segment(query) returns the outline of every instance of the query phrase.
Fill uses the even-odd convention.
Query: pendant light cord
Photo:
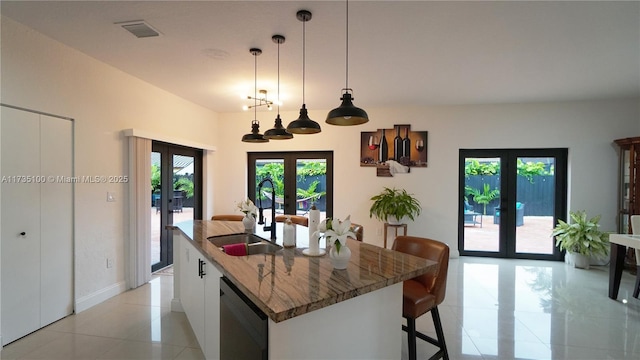
[[[348,0],[346,0],[346,73],[346,86],[347,90],[349,88],[348,84],[349,58],[349,54],[348,56],[349,48],[349,11]]]
[[[254,55],[254,120],[257,120],[257,58],[258,54],[256,52]]]
[[[306,43],[306,21],[308,20],[304,20],[303,23],[303,104],[305,104],[305,67],[306,59],[305,55]]]
[[[280,41],[278,41],[277,44],[277,83],[277,108],[278,116],[280,113]]]

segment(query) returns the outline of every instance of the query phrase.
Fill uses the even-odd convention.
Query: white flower
[[[255,218],[257,217],[257,213],[258,209],[251,200],[252,199],[247,199],[238,203],[237,206],[240,210],[241,211],[246,215],[250,214]]]
[[[318,230],[314,234],[319,240],[321,236],[320,233],[324,233],[324,237],[328,240],[327,241],[334,244],[338,253],[340,252],[340,248],[346,244],[348,237],[356,238],[355,234],[351,229],[350,214],[343,222],[338,219],[333,219],[329,218],[322,221],[318,226]]]

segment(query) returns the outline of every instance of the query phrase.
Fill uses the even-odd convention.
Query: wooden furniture
[[[383,233],[384,241],[384,248],[387,248],[387,240],[388,228],[390,227],[394,229],[395,233],[394,241],[398,234],[398,229],[401,228],[403,229],[403,235],[407,236],[407,224],[394,224],[384,223],[384,235]]]
[[[624,262],[625,254],[627,251],[627,247],[635,249],[640,249],[640,235],[616,234],[610,234],[609,239],[611,244],[610,261],[609,296],[612,299],[617,299]],[[637,285],[633,296],[637,298],[638,296]]]
[[[401,328],[407,332],[409,359],[416,360],[416,337],[426,341],[438,347],[439,351],[429,359],[435,359],[442,358],[446,360],[449,359],[440,317],[438,309],[438,305],[442,303],[445,298],[449,255],[449,247],[444,243],[431,239],[407,236],[399,236],[394,241],[392,249],[401,252],[438,262],[438,266],[429,272],[409,280],[403,282],[403,304],[402,315],[408,323]],[[437,338],[430,337],[416,330],[416,319],[430,311],[431,313]]]
[[[359,224],[353,223],[351,223],[351,231],[353,231],[356,235],[356,240],[362,242],[363,240],[363,226]]]
[[[287,217],[290,217],[292,223],[294,224],[303,226],[308,227],[309,220],[307,217],[296,215],[277,215],[276,218],[276,222],[285,222]]]
[[[617,232],[621,234],[628,234],[632,233],[631,224],[631,215],[640,215],[640,200],[638,192],[640,191],[640,183],[639,179],[640,173],[640,137],[631,137],[614,140],[614,142],[619,148],[619,174],[618,197]],[[636,273],[637,260],[634,251],[629,250],[625,257],[625,267]]]
[[[213,215],[211,219],[211,220],[226,221],[242,221],[244,217],[244,215],[231,214],[227,215],[228,214],[224,214],[222,215]]]

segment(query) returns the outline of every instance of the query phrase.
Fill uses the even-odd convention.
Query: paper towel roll
[[[320,220],[320,211],[313,206],[309,211],[309,220],[308,224],[309,234],[309,243],[313,240],[317,242],[317,238],[313,238],[313,233],[317,231]]]

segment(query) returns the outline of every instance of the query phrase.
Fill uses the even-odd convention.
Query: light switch
[[[107,202],[113,202],[117,201],[115,199],[115,194],[112,192],[107,192]]]

